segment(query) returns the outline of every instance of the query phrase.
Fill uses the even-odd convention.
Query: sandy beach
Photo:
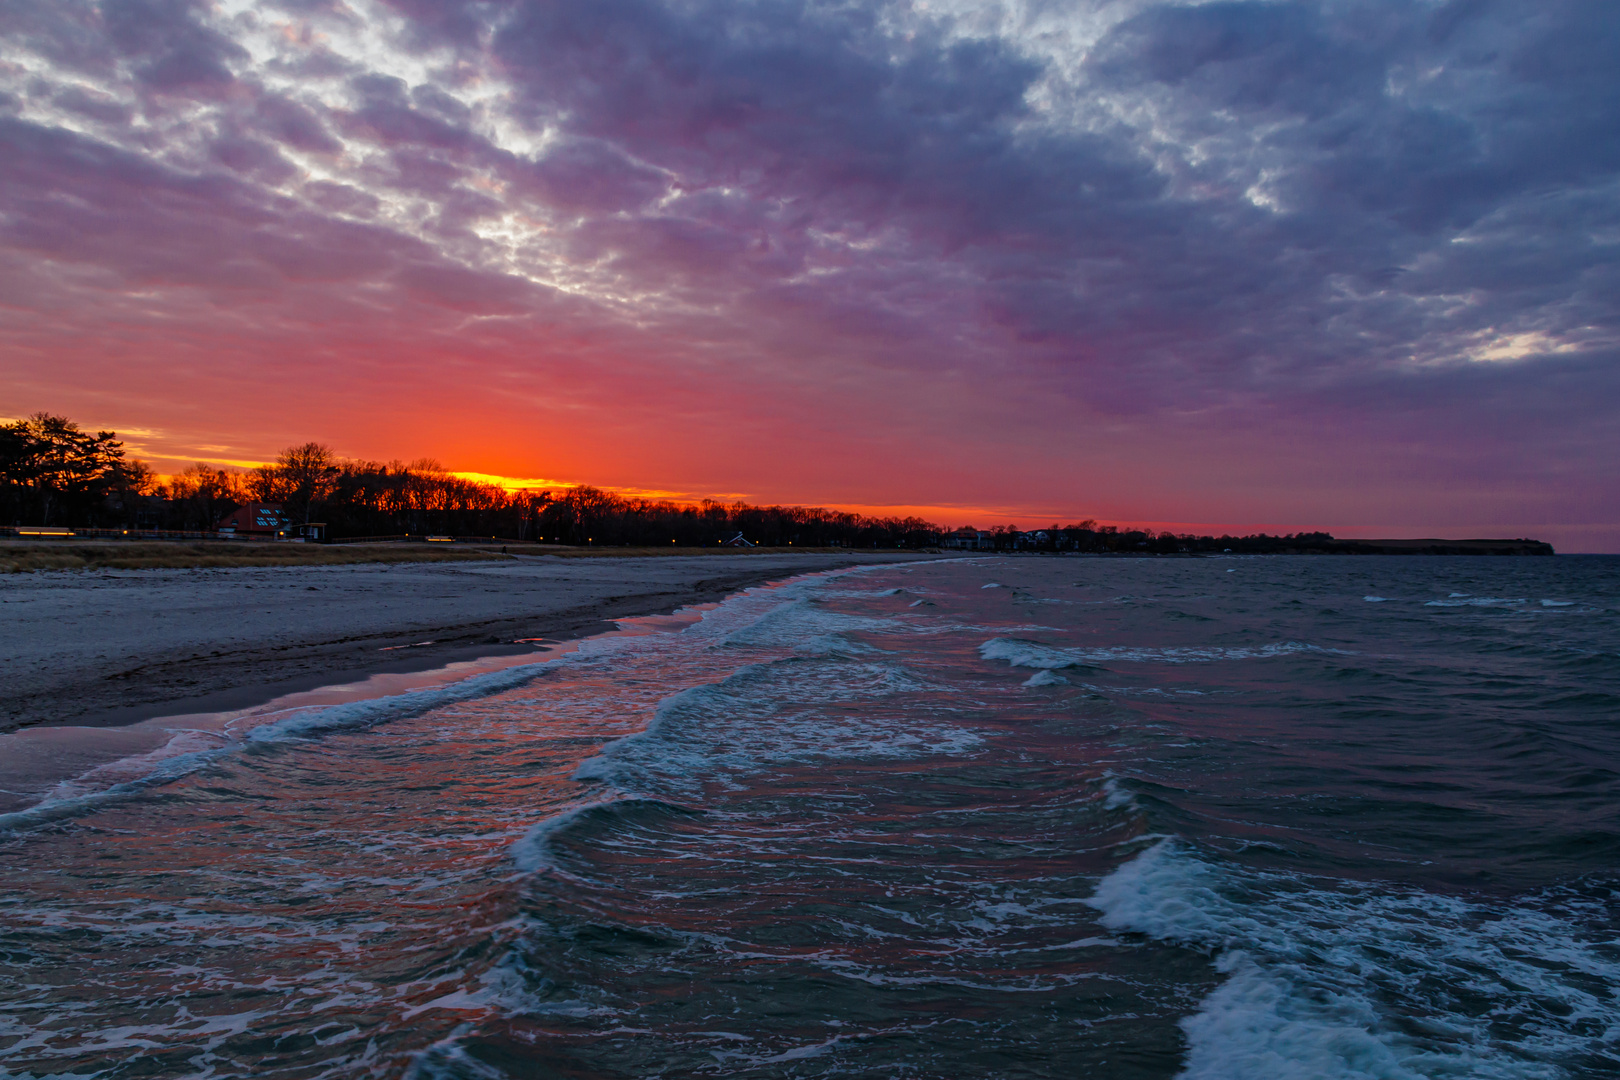
[[[610,629],[612,619],[666,612],[784,577],[853,565],[914,560],[920,556],[896,553],[771,554],[573,559],[527,556],[484,562],[46,572],[0,575],[0,732],[34,724],[123,725],[174,712],[247,707],[285,693],[381,672],[418,670],[476,656],[533,650],[531,639],[566,640]]]

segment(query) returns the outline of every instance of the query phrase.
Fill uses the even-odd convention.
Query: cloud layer
[[[73,410],[91,422],[164,427],[174,452],[216,445],[263,452],[295,437],[322,436],[357,454],[436,452],[464,468],[815,501],[958,504],[1039,514],[1459,529],[1522,526],[1620,544],[1620,493],[1610,475],[1620,413],[1620,20],[1607,0],[888,3],[678,0],[220,0],[0,0],[0,345],[7,408]]]

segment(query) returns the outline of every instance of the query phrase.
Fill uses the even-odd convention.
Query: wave
[[[76,816],[107,802],[133,796],[153,786],[168,783],[205,767],[224,756],[247,748],[307,739],[332,732],[359,730],[417,715],[440,706],[490,696],[524,685],[552,667],[577,660],[576,653],[469,677],[454,683],[321,708],[302,709],[252,727],[239,738],[180,730],[164,747],[103,765],[56,787],[35,805],[0,815],[0,833],[26,830],[53,821]],[[200,749],[188,749],[201,739],[212,744]],[[108,777],[130,776],[108,784]]]
[[[676,815],[695,815],[705,813],[701,809],[646,796],[617,792],[608,796],[579,804],[543,820],[532,826],[524,836],[512,845],[509,856],[520,871],[527,874],[550,870],[562,871],[561,857],[554,843],[561,834],[576,828],[599,829],[605,825],[604,819],[617,820],[626,817],[628,812],[649,811],[655,814]]]
[[[1427,601],[1424,606],[1429,607],[1509,607],[1526,603],[1525,598],[1476,597],[1464,597],[1454,593],[1450,599]]]
[[[979,648],[980,656],[988,660],[1002,660],[1015,667],[1055,670],[1116,662],[1163,663],[1178,664],[1275,657],[1301,653],[1346,654],[1342,651],[1291,641],[1258,647],[1147,647],[1121,646],[1085,649],[1056,647],[1022,639],[1001,637],[985,642]]]
[[[1028,687],[1035,687],[1069,685],[1069,680],[1057,674],[1052,669],[1042,669],[1025,681],[1024,685]]]
[[[905,713],[879,715],[858,706],[880,702],[887,698],[935,689],[908,669],[894,664],[857,662],[845,657],[790,657],[744,666],[718,682],[687,688],[661,701],[646,728],[608,744],[574,771],[575,780],[602,782],[624,791],[659,792],[691,797],[707,782],[740,791],[743,777],[783,764],[854,758],[899,758],[961,754],[982,744],[978,735],[953,723]]]
[[[1324,1080],[1409,1080],[1450,1077],[1484,1080],[1551,1080],[1569,1075],[1562,1062],[1620,1068],[1610,1035],[1620,1023],[1620,1004],[1610,988],[1620,979],[1620,958],[1610,942],[1552,903],[1500,909],[1408,888],[1341,882],[1328,887],[1286,874],[1243,874],[1206,863],[1177,841],[1163,841],[1105,877],[1088,903],[1102,912],[1102,926],[1213,952],[1226,979],[1182,1025],[1189,1043],[1182,1079],[1215,1080],[1236,1076],[1309,1077]]]
[[[894,620],[844,614],[824,608],[816,599],[794,590],[785,595],[781,601],[734,628],[727,628],[715,643],[720,646],[762,649],[784,648],[795,649],[819,640],[830,640],[831,636],[863,631],[882,631],[895,626]]]
[[[254,726],[239,734],[177,730],[163,747],[104,764],[58,785],[32,806],[0,815],[0,834],[28,830],[59,819],[76,817],[110,801],[124,799],[191,774],[232,753],[344,731],[357,731],[418,715],[446,705],[493,696],[521,686],[557,666],[611,662],[625,650],[645,647],[646,638],[609,635],[583,640],[575,651],[404,693],[327,706],[248,715]],[[806,593],[831,579],[872,569],[860,567],[810,575],[780,585],[755,588],[735,595],[678,634],[656,637],[688,637],[695,646],[722,645],[745,640],[751,632],[762,642],[797,644],[804,651],[831,654],[860,651],[861,645],[823,633],[820,638],[806,632],[806,617],[818,621],[825,631],[852,628],[844,616],[816,612]],[[796,609],[797,621],[771,618],[782,608]],[[854,620],[858,627],[878,620]]]

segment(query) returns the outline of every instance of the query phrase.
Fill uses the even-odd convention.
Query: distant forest
[[[162,483],[149,466],[127,456],[115,432],[87,433],[67,418],[41,413],[0,427],[0,521],[11,525],[210,532],[233,510],[250,503],[275,504],[291,522],[324,521],[329,539],[435,534],[486,537],[576,545],[694,546],[719,544],[740,532],[753,543],[769,546],[925,547],[938,542],[942,528],[919,518],[880,518],[819,508],[763,506],[705,500],[698,504],[625,497],[587,486],[547,492],[516,492],[455,477],[435,460],[380,462],[341,459],[321,443],[308,443],[284,450],[273,464],[244,472],[197,463]]]
[[[147,464],[127,456],[114,431],[86,432],[68,418],[39,412],[26,419],[0,425],[0,525],[211,533],[228,514],[249,503],[275,504],[292,523],[323,521],[328,540],[440,535],[597,546],[710,546],[738,535],[761,546],[923,548],[965,543],[939,525],[914,517],[873,517],[821,508],[704,501],[695,504],[624,496],[587,486],[544,492],[515,492],[458,478],[433,459],[387,463],[342,459],[321,443],[286,448],[273,464],[246,471],[196,464],[163,482]],[[1368,544],[1337,540],[1325,532],[1215,537],[1103,526],[1089,521],[1026,531],[1009,525],[973,534],[972,545],[980,549],[1133,554],[1327,552],[1374,553]],[[1422,553],[1465,553],[1436,548]]]

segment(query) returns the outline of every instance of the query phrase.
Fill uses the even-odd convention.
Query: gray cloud
[[[225,35],[204,25],[197,17],[203,7],[194,0],[104,0],[99,6],[100,23],[113,50],[119,57],[132,64],[136,80],[146,88],[160,92],[188,94],[213,94],[221,91],[235,80],[228,64],[247,60],[248,52]]]

